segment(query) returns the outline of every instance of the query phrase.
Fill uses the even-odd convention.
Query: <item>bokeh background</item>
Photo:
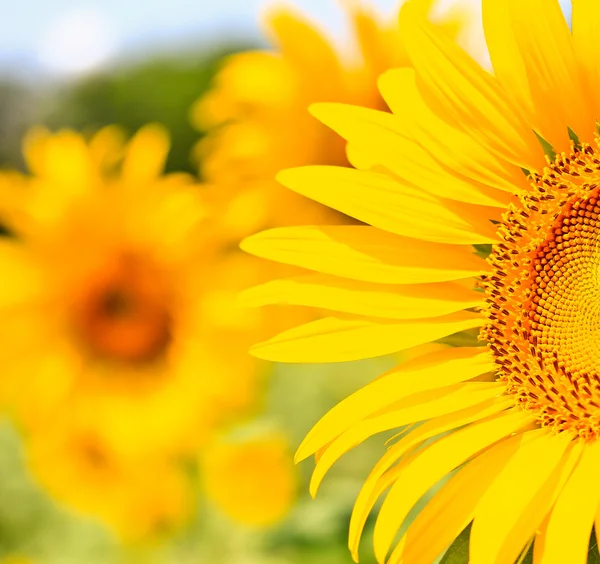
[[[192,158],[193,149],[203,134],[192,124],[191,111],[195,101],[207,91],[226,56],[244,50],[268,47],[261,25],[261,12],[270,5],[269,0],[152,0],[92,0],[85,2],[69,0],[23,0],[11,3],[0,22],[0,168],[25,170],[20,146],[24,135],[33,125],[44,125],[53,130],[68,128],[90,134],[109,124],[119,124],[130,135],[149,122],[161,123],[170,131],[172,147],[166,166],[167,171],[184,171],[201,177],[202,165]],[[380,439],[345,457],[328,478],[316,501],[310,500],[307,485],[312,464],[304,463],[294,473],[296,496],[281,518],[265,527],[240,522],[213,503],[202,487],[193,488],[191,516],[172,533],[134,543],[124,543],[100,520],[82,514],[52,499],[30,475],[24,462],[22,439],[7,417],[0,424],[0,563],[145,563],[286,564],[290,563],[339,564],[351,561],[346,546],[347,524],[354,498],[366,474],[383,449]],[[389,367],[394,360],[385,358],[374,361],[324,366],[285,365],[260,367],[268,375],[258,408],[235,428],[235,434],[260,434],[265,429],[277,429],[294,449],[319,417],[348,394]],[[332,0],[296,0],[293,4],[323,28],[340,46],[348,41],[348,28],[338,1]],[[476,26],[461,40],[483,63],[487,61],[480,29]],[[363,0],[391,18],[397,7],[397,0]],[[372,562],[371,548],[366,541],[362,562]],[[477,3],[473,0],[474,22],[478,22]],[[446,9],[453,2],[443,1],[439,9]]]

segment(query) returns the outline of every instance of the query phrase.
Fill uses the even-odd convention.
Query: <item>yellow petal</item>
[[[489,351],[476,347],[463,347],[444,349],[423,355],[404,363],[378,378],[345,399],[328,412],[310,431],[298,449],[296,456],[297,461],[303,460],[332,441],[341,433],[363,419],[384,408],[413,394],[447,386],[473,378],[486,372],[494,370],[494,361]]]
[[[580,460],[559,495],[541,535],[535,540],[534,563],[547,564],[585,564],[587,559],[589,539],[600,499],[600,487],[597,477],[600,464],[600,444],[593,442],[585,445]]]
[[[499,193],[467,180],[441,164],[436,153],[430,153],[427,146],[420,143],[412,137],[410,125],[396,115],[371,109],[341,104],[329,104],[322,103],[311,105],[310,111],[314,116],[348,140],[349,144],[360,150],[372,161],[379,164],[399,177],[435,195],[466,203],[497,207],[506,207],[507,198],[505,194]],[[413,104],[409,110],[417,111]],[[444,138],[445,145],[451,141]]]
[[[244,240],[241,245],[242,250],[257,256],[325,273],[368,282],[395,284],[414,284],[456,280],[479,275],[490,270],[484,260],[476,256],[470,247],[438,244],[400,237],[368,226],[335,226],[331,227],[304,227],[278,228],[264,231]]]
[[[101,171],[115,165],[123,157],[126,137],[124,132],[119,126],[106,126],[99,131],[90,139],[89,148],[92,157]]]
[[[499,2],[495,0],[482,0],[482,10],[484,33],[495,75],[504,88],[531,123],[535,123],[535,111],[526,70],[517,42],[510,15],[510,1]]]
[[[42,300],[47,299],[47,280],[38,265],[25,246],[3,237],[0,241],[0,278],[2,282],[2,288],[0,294],[0,315],[8,315],[17,307],[20,312],[29,307],[33,312],[42,305]]]
[[[461,244],[492,243],[498,240],[494,226],[489,222],[483,209],[448,200],[443,200],[389,176],[371,171],[329,166],[308,166],[280,172],[277,178],[284,186],[373,226],[377,227],[395,234],[440,243]]]
[[[170,145],[168,132],[161,126],[154,124],[140,129],[128,144],[125,159],[123,163],[122,174],[124,183],[127,187],[127,182],[140,183],[155,180],[163,171]]]
[[[555,472],[572,440],[569,435],[551,436],[545,428],[540,428],[521,436],[518,450],[508,461],[486,493],[482,497],[476,509],[470,539],[470,564],[513,564],[549,510],[551,497],[545,488],[551,480],[550,488],[553,492],[561,475]],[[541,499],[537,496],[541,492],[546,496]],[[529,519],[522,519],[525,513]]]
[[[597,43],[600,32],[600,4],[595,0],[578,0],[573,3],[572,14],[572,20],[573,40],[577,58],[581,65],[588,85],[589,91],[595,93],[600,91],[600,54],[597,47]],[[592,117],[600,117],[600,99],[596,96],[592,96],[591,103]]]
[[[294,10],[284,7],[277,7],[266,14],[265,20],[267,27],[283,58],[291,64],[303,78],[303,88],[318,88],[324,100],[339,98],[340,93],[343,89],[342,69],[337,55],[326,37],[321,33],[309,22]]]
[[[484,299],[483,294],[456,282],[413,285],[384,285],[347,280],[322,274],[312,274],[289,279],[272,281],[245,291],[241,295],[242,305],[256,307],[273,304],[285,304],[306,306],[332,310],[347,313],[394,319],[414,319],[436,317],[477,306],[482,306]]]
[[[472,407],[430,420],[409,431],[383,455],[371,472],[361,490],[354,506],[350,522],[349,539],[349,546],[356,559],[361,535],[370,512],[381,494],[394,482],[389,477],[408,463],[407,453],[420,446],[427,440],[457,428],[492,416],[512,406],[510,398],[500,396]],[[402,462],[391,469],[393,464],[402,458]]]
[[[84,193],[94,188],[93,183],[97,175],[97,171],[89,149],[84,139],[80,134],[67,130],[61,131],[53,135],[43,129],[33,129],[26,136],[24,142],[24,152],[30,171],[40,178],[54,182],[61,191],[60,196],[67,197]],[[54,197],[59,196],[55,192]]]
[[[556,151],[570,151],[570,144],[568,133],[569,127],[585,141],[594,141],[596,116],[592,116],[584,92],[584,87],[570,32],[558,0],[508,0],[505,4],[509,5],[511,25],[528,78],[533,104],[536,109],[537,123],[545,139],[551,143]]]
[[[314,497],[325,475],[333,465],[342,455],[363,442],[375,434],[424,420],[456,412],[476,405],[479,406],[484,402],[500,395],[503,390],[502,385],[495,383],[467,382],[414,394],[400,401],[384,413],[357,423],[332,442],[324,451],[320,452],[320,456],[311,478],[310,487],[310,493]]]
[[[461,180],[465,199],[459,198],[459,193],[455,190],[451,191],[444,185],[427,189],[438,195],[475,203],[487,204],[477,199],[483,195],[501,202],[499,195],[490,192],[490,187],[514,194],[530,188],[526,177],[520,168],[507,162],[485,148],[469,133],[451,126],[431,110],[425,103],[417,87],[414,69],[392,69],[379,76],[378,86],[389,107],[402,121],[403,128],[409,128],[413,138],[445,166],[450,174]],[[540,163],[545,164],[540,150]]]
[[[475,457],[456,473],[431,499],[409,527],[400,544],[393,551],[388,564],[400,564],[407,561],[413,564],[431,564],[449,546],[473,518],[475,508],[481,498],[509,458],[518,450],[521,436],[516,436],[500,442]]]
[[[391,66],[404,66],[409,64],[408,58],[402,46],[400,35],[397,28],[389,29],[378,21],[371,7],[360,1],[345,1],[356,40],[360,50],[362,62],[360,78],[366,96],[376,94],[371,87],[381,72]],[[420,2],[423,6],[423,13],[427,14],[431,7],[432,0],[425,0]],[[377,106],[377,100],[371,100],[367,97],[368,106],[373,107]]]
[[[382,356],[436,340],[455,333],[483,325],[484,321],[481,315],[465,312],[460,312],[441,317],[423,320],[397,321],[358,319],[351,317],[330,317],[311,322],[281,333],[267,341],[257,344],[251,349],[251,353],[258,358],[276,362],[305,363],[342,362]]]
[[[435,102],[440,113],[452,124],[463,124],[480,143],[511,163],[532,170],[539,161],[539,144],[530,128],[525,124],[496,80],[488,74],[452,41],[434,28],[411,9],[410,2],[402,7],[400,19],[401,32],[419,80],[419,87],[423,86],[428,101]]]
[[[528,414],[518,411],[511,411],[488,420],[472,424],[441,439],[419,452],[412,462],[405,466],[390,490],[381,508],[374,530],[374,545],[377,561],[381,564],[385,562],[386,556],[399,529],[411,508],[431,487],[447,474],[484,449],[524,427],[532,421]]]

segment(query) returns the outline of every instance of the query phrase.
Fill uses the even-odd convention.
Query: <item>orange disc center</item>
[[[162,277],[158,271],[150,265],[134,256],[124,255],[93,277],[76,301],[74,311],[74,324],[77,335],[93,355],[105,360],[135,363],[151,361],[163,355],[171,340],[171,321],[169,297]]]
[[[503,242],[495,246],[488,260],[495,272],[485,279],[488,324],[482,334],[494,353],[500,377],[522,407],[532,413],[541,424],[559,431],[571,431],[586,439],[600,437],[600,161],[598,149],[584,144],[567,155],[560,155],[540,174],[532,175],[532,190],[521,196],[518,204],[510,207],[499,229]]]

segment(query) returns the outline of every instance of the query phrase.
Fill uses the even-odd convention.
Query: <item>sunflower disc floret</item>
[[[484,282],[487,299],[487,316],[489,323],[482,332],[483,338],[489,342],[499,368],[499,375],[523,408],[532,413],[541,424],[559,431],[572,430],[584,439],[596,438],[600,430],[600,375],[598,369],[600,365],[600,319],[599,315],[600,289],[598,282],[600,259],[598,217],[600,213],[600,160],[597,147],[589,145],[574,146],[570,154],[559,154],[542,173],[531,175],[532,191],[521,195],[518,203],[510,206],[499,229],[503,242],[495,246],[488,260],[494,271]]]

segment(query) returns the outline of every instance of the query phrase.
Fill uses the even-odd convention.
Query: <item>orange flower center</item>
[[[588,440],[600,436],[600,221],[600,158],[597,149],[586,145],[573,148],[570,155],[560,155],[540,174],[531,175],[532,191],[520,197],[520,204],[511,206],[498,230],[504,242],[494,248],[488,260],[495,272],[485,279],[488,323],[481,336],[488,341],[498,364],[500,377],[521,406],[532,413],[541,424],[562,431],[569,430]]]
[[[89,285],[75,301],[74,314],[74,325],[78,337],[93,355],[104,360],[136,363],[152,361],[163,355],[171,340],[171,320],[169,300],[163,279],[159,272],[146,262],[132,255],[123,255],[90,280]]]

